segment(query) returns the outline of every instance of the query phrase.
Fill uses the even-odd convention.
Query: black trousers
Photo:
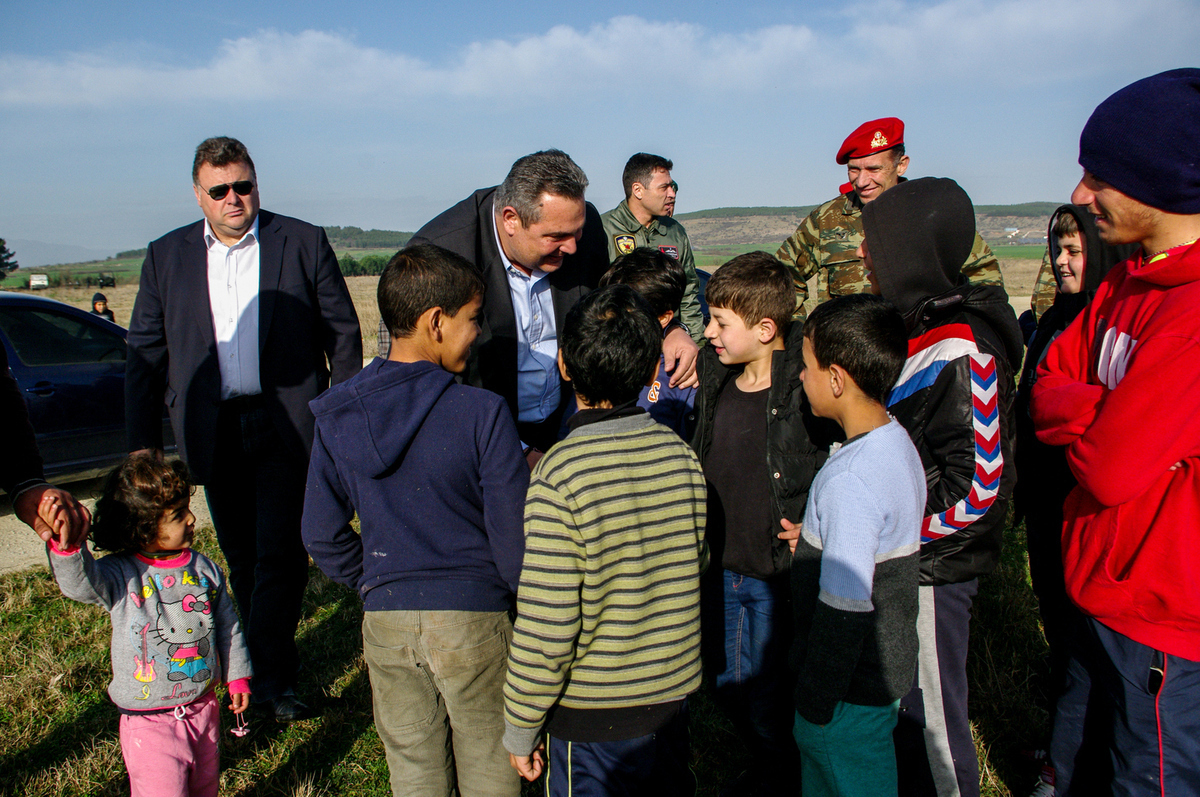
[[[308,576],[308,557],[302,543],[300,526],[308,462],[288,451],[257,396],[223,402],[218,416],[213,472],[205,488],[218,541],[229,565],[229,576],[253,666],[252,690],[255,701],[272,699],[295,686],[299,665],[295,635]]]

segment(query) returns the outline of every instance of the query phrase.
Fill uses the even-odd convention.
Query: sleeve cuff
[[[81,545],[70,548],[61,548],[56,538],[52,537],[47,544],[50,551],[54,554],[65,557],[74,555],[80,553],[82,549]]]
[[[541,728],[519,728],[506,719],[505,724],[505,732],[503,738],[503,745],[509,753],[519,756],[527,756],[532,754],[539,740]]]
[[[229,682],[227,686],[230,693],[250,693],[250,679],[246,677]]]
[[[51,485],[43,479],[39,478],[29,479],[19,483],[13,487],[9,497],[12,504],[15,504],[18,498],[26,492],[32,489],[40,487],[50,487]]]

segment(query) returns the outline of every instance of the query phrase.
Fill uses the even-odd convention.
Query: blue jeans
[[[713,641],[723,638],[723,652],[709,645],[706,667],[715,678],[716,696],[756,759],[756,765],[776,771],[763,773],[770,779],[776,774],[795,773],[797,753],[792,733],[793,705],[787,659],[792,630],[789,585],[787,577],[766,581],[723,570],[718,594],[716,577],[709,579],[705,618],[709,624],[701,632]]]

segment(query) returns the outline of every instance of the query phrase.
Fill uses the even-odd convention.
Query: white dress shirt
[[[259,370],[259,295],[260,272],[259,222],[256,218],[250,230],[233,246],[226,246],[215,235],[207,220],[203,231],[207,252],[207,275],[210,305],[214,328],[221,381],[220,398],[226,400],[237,396],[254,395],[262,392]]]
[[[557,364],[558,345],[553,300],[547,273],[536,269],[528,275],[509,261],[500,242],[493,209],[492,217],[497,246],[505,269],[517,326],[517,387],[518,397],[517,420],[521,422],[540,422],[552,415],[560,403],[561,384]]]

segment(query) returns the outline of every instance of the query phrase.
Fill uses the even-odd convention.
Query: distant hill
[[[684,223],[696,254],[729,255],[753,249],[775,251],[816,205],[770,207],[724,207],[679,214],[676,218]],[[1043,242],[1049,218],[1060,202],[1030,202],[1010,205],[976,205],[977,228],[983,238],[994,247],[1001,245],[1038,246]],[[60,246],[33,241],[10,240],[8,245],[15,252],[22,267],[59,263],[51,269],[82,273],[130,269],[140,265],[146,249],[129,250],[107,258],[97,251],[73,246]],[[406,245],[415,233],[377,229],[365,230],[352,226],[325,226],[325,230],[332,246],[339,254],[351,250],[397,250]]]
[[[410,240],[414,233],[375,229],[367,230],[352,226],[347,227],[327,226],[324,228],[332,246],[337,250],[346,249],[400,249]]]
[[[698,250],[733,247],[758,247],[771,252],[787,238],[816,206],[790,207],[731,207],[710,209],[681,214],[676,217],[685,224],[693,247]],[[993,246],[1018,242],[1029,244],[1043,240],[1050,215],[1062,203],[1046,202],[1031,202],[1011,205],[979,205],[975,206],[977,227],[982,237]]]
[[[786,207],[730,207],[710,209],[679,214],[675,218],[682,220],[758,216],[797,216],[804,217],[814,209],[816,205],[810,206]]]

